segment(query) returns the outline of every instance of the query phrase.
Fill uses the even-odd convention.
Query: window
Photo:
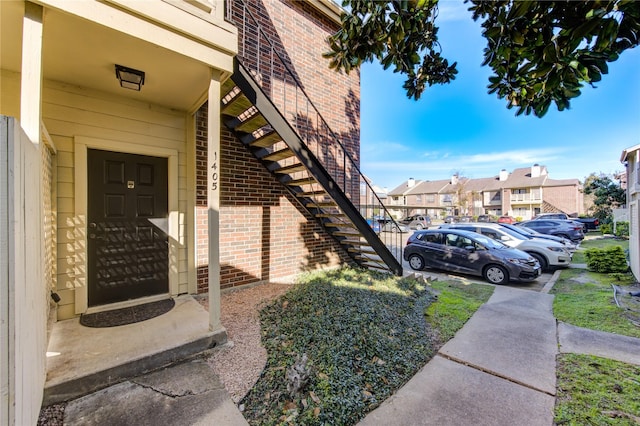
[[[433,194],[428,194],[425,196],[427,204],[428,203],[434,203],[435,201],[435,195]]]
[[[438,233],[432,233],[428,234],[423,234],[420,239],[425,242],[436,244],[442,244],[442,234]]]
[[[416,203],[422,203],[422,195],[416,195]]]
[[[486,236],[492,239],[496,240],[501,241],[501,236],[498,232],[488,229],[481,229],[481,233]]]

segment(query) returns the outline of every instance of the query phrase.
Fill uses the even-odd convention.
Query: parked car
[[[413,270],[421,270],[427,267],[480,276],[489,282],[495,284],[506,284],[509,280],[527,282],[535,280],[541,273],[541,268],[539,262],[531,256],[517,249],[511,248],[500,242],[476,233],[457,229],[434,229],[414,232],[408,239],[402,255]]]
[[[538,219],[536,220],[524,221],[518,224],[520,226],[524,226],[544,234],[553,235],[563,237],[575,242],[581,242],[584,238],[583,226],[572,221],[556,219]]]
[[[397,222],[395,222],[387,217],[386,219],[379,219],[380,227],[380,232],[385,232],[398,233],[396,232],[406,233],[411,231],[407,225]]]
[[[599,223],[599,219],[597,218],[583,217],[577,217],[579,218],[574,218],[571,220],[583,223],[584,226],[585,224],[584,231],[587,232],[593,230],[598,230],[600,225]]]
[[[455,216],[449,215],[444,218],[444,223],[455,223],[459,221],[457,216]]]
[[[564,213],[542,213],[535,216],[532,220],[542,220],[549,219],[566,220],[575,222],[580,223],[583,228],[583,232],[586,232],[588,229],[587,224],[575,217],[571,217]]]
[[[563,213],[541,213],[532,218],[532,220],[550,219],[554,219],[569,220],[570,218],[567,214]]]
[[[469,223],[473,221],[473,217],[471,216],[460,216],[457,222],[462,223]]]
[[[563,244],[568,251],[572,254],[577,250],[577,245],[570,240],[565,238],[552,235],[544,234],[538,232],[532,229],[526,227],[513,225],[514,224],[501,223],[500,225],[515,232],[519,233],[530,238],[536,238],[545,239],[557,242]]]
[[[407,232],[411,232],[407,225],[395,222],[389,217],[376,216],[372,219],[367,219],[367,222],[372,228],[376,233],[385,232],[400,232],[404,233]]]
[[[407,225],[411,229],[421,230],[422,229],[427,229],[432,223],[430,216],[419,214],[417,215],[410,216],[401,220],[400,223]]]
[[[506,216],[501,216],[499,217],[497,222],[500,223],[507,223],[512,224],[516,223],[516,219],[510,216],[508,216],[504,215]]]
[[[548,240],[535,238],[529,238],[511,230],[506,228],[498,223],[470,223],[468,224],[455,224],[441,225],[442,228],[446,227],[456,229],[461,229],[476,232],[499,241],[511,247],[519,249],[526,252],[538,260],[543,270],[558,267],[567,267],[570,263],[573,255],[560,243]]]
[[[495,218],[490,215],[479,215],[477,221],[480,222],[485,222],[487,223],[496,221]]]

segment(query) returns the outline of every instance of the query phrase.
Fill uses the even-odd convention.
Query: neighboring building
[[[625,165],[626,169],[625,177],[627,196],[627,208],[629,224],[629,256],[631,269],[636,279],[640,281],[640,144],[622,151],[621,162]]]
[[[303,271],[351,263],[401,274],[401,265],[362,217],[385,210],[378,197],[372,196],[365,212],[360,211],[359,75],[330,71],[321,58],[326,37],[339,27],[341,9],[331,0],[292,1],[288,0],[240,1],[192,0],[104,1],[0,1],[2,44],[0,68],[1,104],[0,250],[3,271],[0,303],[2,348],[0,424],[35,424],[42,399],[49,322],[76,318],[90,310],[102,310],[185,294],[209,293],[209,329],[221,343],[227,336],[220,319],[220,290],[285,278]]]
[[[584,212],[584,205],[582,187],[578,179],[556,180],[549,178],[546,167],[537,164],[529,168],[519,168],[510,173],[503,170],[495,177],[474,179],[453,175],[450,180],[423,181],[415,185],[409,185],[407,181],[388,194],[393,201],[389,204],[389,208],[406,214],[425,213],[435,217],[447,215],[469,215],[473,216],[482,214],[507,215],[528,219],[542,212],[563,212],[575,217]]]

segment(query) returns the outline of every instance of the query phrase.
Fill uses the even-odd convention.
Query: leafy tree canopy
[[[585,180],[583,187],[585,194],[592,195],[594,204],[593,211],[593,215],[601,220],[602,222],[607,223],[611,221],[612,209],[617,208],[626,204],[626,192],[617,181],[616,181],[609,175],[591,173]]]
[[[570,100],[580,95],[584,83],[592,86],[608,73],[608,62],[616,61],[622,52],[639,44],[640,28],[640,2],[631,0],[591,1],[564,1],[466,0],[474,20],[481,20],[487,46],[484,50],[484,64],[492,68],[494,74],[489,78],[488,93],[496,93],[499,98],[506,99],[508,108],[517,107],[516,115],[531,114],[543,117],[553,101],[560,111],[570,107]],[[456,63],[450,63],[442,54],[437,35],[438,0],[396,0],[392,1],[344,0],[343,7],[350,12],[343,15],[340,29],[328,39],[330,51],[322,55],[330,60],[330,67],[348,72],[365,62],[380,61],[385,69],[390,68],[407,76],[404,87],[409,98],[419,99],[428,85],[449,83],[457,75]]]

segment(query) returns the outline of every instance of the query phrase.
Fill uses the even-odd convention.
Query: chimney
[[[505,170],[507,169],[502,169],[499,174],[499,180],[502,181],[506,181],[509,175],[509,173]]]
[[[451,185],[457,185],[458,183],[458,174],[453,174],[450,181]]]
[[[414,186],[415,186],[415,179],[413,178],[409,178],[407,184],[408,187],[410,188]]]
[[[531,177],[534,178],[540,177],[541,173],[541,167],[538,165],[540,164],[534,164],[531,168]]]

